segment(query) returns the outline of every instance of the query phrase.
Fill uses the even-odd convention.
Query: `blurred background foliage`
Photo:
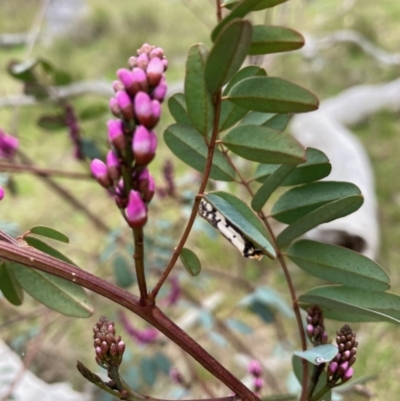
[[[189,246],[201,257],[203,270],[199,277],[191,278],[179,264],[175,271],[183,293],[178,303],[166,309],[168,314],[183,324],[186,312],[197,313],[188,332],[240,377],[246,376],[246,367],[235,354],[250,351],[261,358],[273,373],[280,391],[287,391],[286,378],[290,370],[289,355],[299,344],[294,321],[287,309],[289,302],[283,276],[277,265],[268,260],[258,263],[243,259],[205,223],[198,221],[189,239]],[[68,33],[55,37],[46,36],[46,24],[42,28],[43,37],[35,45],[32,56],[43,57],[72,75],[74,80],[115,80],[115,70],[126,65],[127,59],[145,42],[163,47],[170,62],[167,77],[170,86],[183,83],[187,48],[196,41],[210,45],[209,31],[215,23],[214,0],[87,0],[83,16]],[[125,370],[128,381],[142,392],[171,398],[182,396],[190,390],[173,384],[168,376],[169,366],[176,366],[193,386],[189,398],[207,396],[207,386],[216,395],[226,395],[226,391],[199,366],[160,336],[155,343],[144,345],[130,338],[118,322],[119,309],[106,300],[92,294],[96,314],[88,320],[70,319],[45,309],[28,296],[23,307],[12,307],[0,298],[0,336],[16,351],[23,354],[29,341],[45,328],[45,335],[30,367],[40,377],[49,382],[68,380],[80,391],[85,387],[85,382],[74,367],[77,358],[95,370],[91,327],[102,312],[117,321],[117,329],[128,345]],[[95,181],[54,178],[106,224],[110,232],[100,229],[51,190],[40,178],[27,174],[19,174],[12,177],[15,194],[7,197],[1,204],[0,227],[20,234],[36,224],[53,226],[70,236],[70,245],[56,245],[81,267],[108,280],[137,291],[128,270],[133,247],[121,243],[117,237],[129,244],[129,234],[112,200]],[[257,16],[258,21],[290,27],[313,39],[341,29],[353,29],[387,52],[400,52],[400,2],[392,0],[292,0]],[[400,189],[398,174],[400,167],[400,115],[398,111],[381,111],[352,128],[367,149],[374,168],[382,234],[380,261],[390,274],[394,291],[399,293]],[[305,57],[299,52],[271,56],[263,61],[269,75],[278,75],[311,89],[323,100],[351,86],[387,82],[399,77],[399,65],[382,65],[354,44],[341,43],[320,51],[317,57]],[[147,261],[150,286],[154,282],[180,235],[197,187],[198,175],[174,158],[162,142],[162,130],[172,121],[164,104],[163,119],[158,129],[160,148],[150,168],[160,187],[165,185],[162,170],[167,161],[172,161],[175,171],[175,181],[182,199],[156,197],[150,207],[150,218],[146,229],[148,250]],[[66,130],[47,132],[38,127],[37,122],[41,115],[54,110],[54,105],[48,103],[16,109],[0,107],[0,128],[19,137],[22,151],[35,161],[35,166],[71,171],[88,172],[88,165],[74,159]],[[353,325],[360,342],[355,378],[370,374],[378,376],[367,384],[376,400],[395,400],[400,391],[399,373],[400,355],[397,344],[398,327],[384,323]],[[0,33],[29,32],[41,7],[40,0],[2,0],[0,4]],[[27,47],[20,47],[0,48],[0,98],[21,93],[20,83],[8,75],[6,67],[11,59],[24,59]],[[97,118],[81,122],[83,134],[96,142],[100,149],[105,149],[106,141],[105,121],[111,117],[106,113]],[[90,95],[71,100],[78,114],[93,103],[107,105],[108,98]],[[291,266],[298,291],[320,282]],[[237,303],[261,285],[266,287],[245,308]],[[130,321],[138,330],[148,327],[135,316],[129,316]],[[340,328],[340,322],[326,322],[330,335]],[[217,307],[211,312],[201,303],[207,299]],[[351,394],[347,400],[363,399],[362,395]],[[172,283],[163,292],[167,301]],[[274,382],[267,380],[266,396]],[[106,394],[97,400],[110,400]]]

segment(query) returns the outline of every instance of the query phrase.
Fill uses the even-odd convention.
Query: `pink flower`
[[[141,228],[146,224],[147,220],[147,208],[138,191],[131,190],[129,194],[128,204],[125,210],[127,222],[133,228]]]

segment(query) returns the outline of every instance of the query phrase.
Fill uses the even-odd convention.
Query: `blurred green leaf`
[[[13,270],[17,279],[25,291],[34,298],[51,309],[55,310],[64,315],[69,316],[83,318],[90,317],[93,313],[93,309],[89,302],[86,294],[82,287],[69,281],[63,279],[19,264],[13,264]]]
[[[219,91],[234,75],[239,69],[248,54],[250,46],[252,34],[252,26],[249,21],[238,19],[234,19],[225,25],[218,35],[207,59],[205,69],[205,76],[206,82],[209,92],[213,95]]]
[[[43,115],[38,119],[37,124],[39,127],[47,131],[58,131],[66,128],[67,127],[64,115],[60,114],[56,114],[54,115]]]
[[[168,127],[164,133],[164,139],[166,144],[175,155],[184,162],[195,169],[200,172],[204,172],[208,150],[203,137],[191,126],[180,124],[173,124]],[[215,149],[210,177],[216,180],[227,181],[232,181],[235,177],[235,172],[233,168],[219,150]]]
[[[157,366],[158,370],[162,372],[166,375],[169,375],[172,365],[170,360],[165,354],[161,352],[157,352],[154,356],[153,358],[156,366]]]
[[[190,47],[188,57],[186,63],[185,89],[184,90],[185,93],[186,107],[191,123],[194,127],[201,135],[206,136],[207,134],[212,128],[214,117],[214,106],[212,102],[211,96],[208,92],[205,77],[205,69],[208,52],[207,48],[202,44],[196,44]]]
[[[153,386],[156,380],[157,374],[157,366],[153,358],[147,357],[143,357],[140,363],[140,366],[141,374],[146,384],[150,386]]]
[[[305,160],[305,150],[293,137],[283,134],[269,128],[253,125],[239,125],[231,130],[228,134],[223,137],[222,142],[227,148],[236,154],[248,160],[264,163],[299,164]]]
[[[262,10],[264,9],[273,7],[289,0],[258,0],[260,1],[256,4],[255,4],[251,11],[255,11]],[[225,0],[222,5],[222,6],[227,8],[231,10],[234,7],[241,1],[239,0]]]
[[[83,121],[94,119],[101,117],[109,112],[109,108],[107,104],[103,102],[100,102],[96,103],[92,103],[91,105],[87,106],[82,110],[79,113],[79,119]]]
[[[271,258],[276,258],[276,253],[274,248],[267,238],[252,223],[247,217],[250,213],[256,218],[247,205],[237,198],[235,202],[231,202],[232,197],[235,198],[233,195],[227,196],[221,196],[222,192],[215,192],[205,195],[205,199],[210,203],[232,223],[235,227],[239,227],[242,234],[261,249],[265,255]]]
[[[385,321],[400,324],[400,296],[392,293],[368,290],[337,285],[328,285],[314,288],[299,296],[299,302],[302,308],[306,309],[313,304],[320,306],[324,313],[324,318],[349,322],[374,322]]]
[[[35,82],[36,80],[34,72],[34,68],[38,63],[38,59],[32,59],[24,62],[19,62],[14,60],[10,62],[8,66],[8,70],[9,74],[15,78],[24,82]]]
[[[56,229],[45,226],[38,225],[33,227],[29,230],[30,233],[42,236],[66,243],[69,243],[69,238],[64,234],[57,230]]]
[[[131,267],[127,261],[126,258],[121,255],[117,255],[113,260],[114,274],[116,278],[116,283],[119,287],[124,288],[128,288],[136,282],[135,276],[132,271]]]
[[[188,125],[193,125],[187,111],[185,96],[183,93],[176,93],[168,99],[168,104],[169,110],[171,114],[177,123],[180,123]]]
[[[312,111],[318,109],[319,101],[315,95],[302,87],[280,78],[272,77],[251,77],[241,81],[234,86],[226,98],[241,107],[251,110],[270,113],[298,113]]]
[[[226,324],[229,328],[238,332],[242,334],[248,335],[253,333],[253,329],[245,323],[240,320],[231,318],[230,318],[226,320]]]
[[[319,180],[329,175],[332,167],[329,160],[323,152],[313,148],[306,148],[306,155],[307,161],[297,165],[293,171],[288,175],[280,185],[285,186],[291,186],[308,183]],[[255,173],[255,179],[259,182],[263,182],[280,166],[275,164],[259,164]]]
[[[257,55],[291,51],[301,48],[304,44],[304,37],[299,33],[291,29],[278,26],[258,25],[254,25],[253,30],[250,50],[249,55]]]
[[[272,209],[271,214],[276,220],[286,224],[290,224],[320,207],[336,200],[355,195],[361,195],[359,188],[352,183],[344,182],[324,181],[322,182],[311,183],[296,187],[288,190],[277,200]]]
[[[24,297],[23,289],[18,281],[15,276],[13,269],[14,262],[3,261],[5,262],[0,263],[0,290],[6,299],[12,304],[16,306],[22,305]]]
[[[180,254],[180,259],[182,263],[188,272],[191,276],[196,276],[200,274],[201,270],[201,263],[199,259],[195,253],[189,249],[187,248],[183,248]]]
[[[96,144],[92,139],[88,138],[81,138],[81,144],[80,142],[82,152],[85,157],[91,160],[98,158],[99,159],[104,159],[104,156]]]
[[[280,248],[301,235],[323,223],[328,222],[352,213],[360,208],[363,203],[363,199],[362,195],[351,195],[329,203],[321,207],[302,217],[284,229],[277,237],[277,244]]]
[[[304,270],[313,275],[322,279],[347,286],[376,291],[384,291],[390,289],[390,282],[389,277],[382,267],[368,258],[358,253],[345,248],[334,245],[326,244],[308,240],[300,240],[291,245],[285,253],[294,263]]]
[[[290,165],[280,165],[267,179],[263,184],[257,191],[253,197],[251,203],[251,207],[256,211],[260,211],[264,206],[267,201],[271,195],[281,184],[284,180],[296,166]]]
[[[336,356],[339,351],[337,346],[332,344],[327,344],[323,345],[320,345],[312,348],[305,351],[295,351],[293,354],[303,359],[305,359],[312,364],[317,366],[323,363],[329,362]]]

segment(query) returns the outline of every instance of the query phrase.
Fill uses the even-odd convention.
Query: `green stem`
[[[317,394],[310,398],[310,401],[316,401],[320,399],[324,394],[331,390],[331,388],[327,383]]]
[[[147,287],[145,275],[144,264],[144,244],[143,231],[142,227],[137,229],[133,229],[133,234],[135,247],[135,251],[133,257],[134,257],[136,274],[140,293],[140,303],[144,306],[148,297]]]

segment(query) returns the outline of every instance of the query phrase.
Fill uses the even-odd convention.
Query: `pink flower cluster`
[[[155,189],[154,179],[149,172],[147,166],[155,156],[157,145],[157,136],[153,130],[160,118],[161,112],[161,105],[166,95],[167,87],[164,74],[168,64],[162,49],[145,43],[137,52],[137,56],[129,59],[129,69],[118,69],[117,74],[119,80],[114,81],[113,86],[116,95],[110,99],[110,108],[116,119],[107,121],[109,141],[113,148],[109,152],[105,163],[98,159],[92,160],[91,169],[93,174],[101,185],[106,188],[112,193],[119,208],[124,209],[127,222],[133,228],[143,227],[147,221],[147,205],[152,199]]]
[[[262,377],[262,367],[259,361],[257,360],[252,360],[249,364],[248,368],[248,372],[253,376],[253,385],[254,391],[256,395],[260,395],[260,393],[262,389],[265,385],[265,383]]]

